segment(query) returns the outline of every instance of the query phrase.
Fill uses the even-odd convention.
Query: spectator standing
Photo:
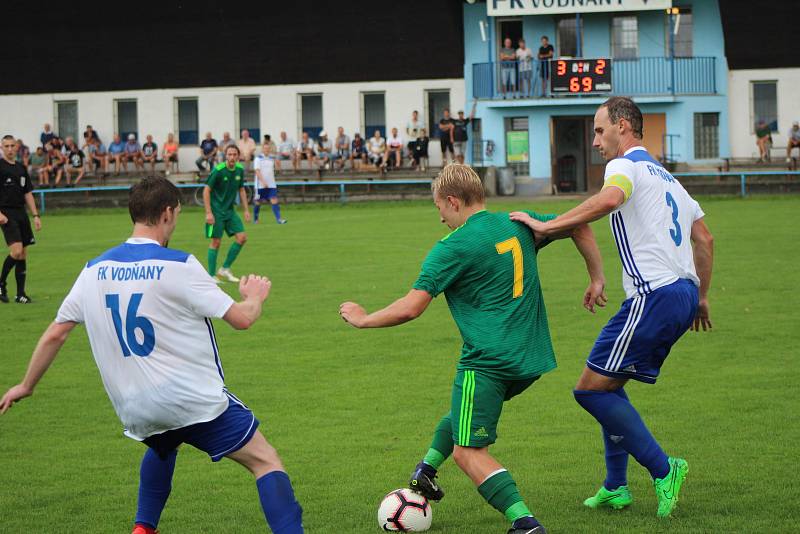
[[[67,162],[66,166],[67,186],[77,185],[84,176],[85,174],[85,154],[77,145],[71,137],[67,139],[66,149],[67,147]],[[71,183],[72,174],[77,174],[74,183]]]
[[[533,54],[532,50],[526,47],[526,41],[521,37],[518,42],[518,47],[515,53],[517,59],[519,70],[519,87],[521,94],[528,97],[532,96],[532,64]]]
[[[243,129],[241,132],[241,137],[237,143],[237,147],[239,148],[240,157],[240,161],[249,162],[252,160],[257,148],[256,143],[250,136],[249,130]]]
[[[142,153],[143,161],[145,164],[149,163],[151,168],[151,173],[155,175],[155,165],[158,159],[158,148],[157,144],[153,142],[153,138],[152,135],[146,135],[146,142],[142,146]]]
[[[459,164],[463,164],[467,147],[468,135],[468,125],[474,118],[477,103],[477,99],[473,105],[469,118],[465,118],[463,110],[458,112],[458,118],[453,120],[451,131],[454,151],[456,159]]]
[[[316,153],[320,168],[328,169],[333,159],[333,144],[328,138],[326,130],[322,130],[316,144]]]
[[[313,169],[314,157],[314,143],[311,141],[307,132],[303,132],[300,141],[296,144],[295,156],[296,157],[298,168],[302,159],[307,159],[310,169]]]
[[[16,157],[18,162],[20,163],[27,169],[29,165],[30,161],[30,150],[28,146],[24,144],[23,139],[17,139],[18,148]]]
[[[425,128],[421,128],[417,137],[413,143],[412,155],[414,162],[413,166],[417,168],[417,170],[421,172],[425,170],[428,159],[428,152],[429,138]]]
[[[397,169],[402,168],[402,153],[404,146],[404,142],[402,137],[399,133],[397,128],[392,128],[391,134],[386,141],[386,155],[383,163],[383,167],[392,166]]]
[[[48,175],[54,177],[54,186],[57,187],[62,177],[64,170],[64,165],[66,161],[66,157],[62,153],[60,149],[50,144],[47,145],[48,161],[48,168],[47,166]]]
[[[167,141],[164,144],[162,150],[162,158],[164,162],[165,170],[165,174],[168,175],[172,172],[178,172],[179,168],[178,150],[179,146],[177,142],[175,141],[173,133],[168,133]]]
[[[30,175],[31,179],[38,179],[38,183],[39,187],[49,187],[49,178],[47,170],[47,163],[48,161],[47,154],[41,146],[38,146],[30,158]]]
[[[368,157],[370,162],[375,166],[376,170],[382,166],[383,160],[386,150],[386,143],[379,130],[375,130],[373,137],[370,138],[368,144]]]
[[[453,136],[452,138],[453,119],[451,118],[449,109],[445,109],[443,112],[443,117],[439,122],[440,138],[440,142],[442,157],[442,165],[446,166],[448,162],[447,152],[450,152],[451,161],[455,159],[454,157]]]
[[[135,134],[132,133],[128,135],[128,140],[125,146],[124,157],[122,160],[124,169],[127,173],[127,162],[130,161],[134,162],[135,169],[139,169],[144,170],[144,167],[142,159],[142,149],[136,138]]]
[[[95,131],[91,125],[87,125],[83,135],[84,140],[87,142],[93,139],[95,139],[99,140],[99,136],[96,130]]]
[[[364,141],[359,132],[355,132],[354,137],[351,143],[350,157],[351,169],[356,170],[360,170],[361,163],[366,163],[367,152]]]
[[[406,126],[406,138],[408,141],[407,147],[410,155],[413,155],[413,148],[417,138],[418,138],[421,130],[425,128],[424,123],[419,118],[418,111],[414,110],[412,113],[411,119]]]
[[[344,129],[340,126],[338,129],[337,136],[335,140],[335,145],[336,157],[340,171],[344,171],[345,162],[350,159],[350,138],[344,133]]]
[[[506,37],[503,42],[503,46],[500,50],[499,54],[501,75],[501,89],[504,99],[507,92],[516,92],[516,55],[511,38]]]
[[[201,142],[199,147],[200,153],[200,157],[195,161],[198,170],[202,171],[207,169],[211,171],[215,163],[217,148],[217,142],[213,137],[211,132],[206,132],[205,137]]]
[[[228,146],[237,146],[235,141],[230,137],[230,132],[224,132],[222,140],[219,142],[217,150],[218,157],[218,161],[225,161],[225,152]]]
[[[57,136],[55,134],[51,129],[51,125],[46,122],[43,126],[43,130],[40,136],[40,141],[43,148],[48,144],[50,144],[53,138]]]
[[[787,163],[791,163],[791,153],[794,148],[800,148],[800,124],[798,121],[794,121],[791,129],[788,136],[787,145],[787,157],[786,159]]]
[[[547,95],[547,84],[550,78],[550,61],[554,55],[554,48],[549,42],[548,36],[541,36],[541,45],[538,51],[537,57],[540,63],[540,75],[542,86],[542,96]]]
[[[759,162],[763,162],[770,159],[770,150],[772,143],[771,130],[768,124],[762,118],[758,123],[755,129],[755,134],[757,139],[756,143],[759,150]]]
[[[281,161],[291,160],[294,172],[297,172],[297,160],[295,156],[294,143],[292,139],[288,138],[285,131],[280,131],[280,142],[277,148],[278,151],[276,161],[276,168],[279,172],[281,169]]]
[[[125,160],[125,143],[123,143],[119,134],[114,134],[112,143],[109,146],[109,159],[114,162],[114,174],[119,176],[120,170],[120,164],[127,169],[127,166]]]

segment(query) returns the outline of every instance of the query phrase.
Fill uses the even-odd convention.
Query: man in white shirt
[[[149,446],[142,460],[138,507],[133,534],[154,534],[169,493],[179,444],[186,443],[206,452],[214,462],[226,456],[247,468],[256,478],[263,512],[274,533],[302,534],[301,510],[277,453],[257,429],[259,422],[250,410],[226,389],[211,317],[223,319],[236,329],[248,329],[258,318],[272,283],[266,278],[253,275],[241,279],[239,287],[243,300],[237,303],[219,288],[193,255],[166,247],[176,225],[180,209],[180,192],[165,178],[148,177],[130,188],[129,209],[134,225],[132,238],[88,262],[62,304],[54,321],[40,338],[23,381],[6,392],[0,400],[0,413],[4,413],[18,400],[29,397],[76,325],[85,323],[92,351],[106,390],[127,436]]]
[[[249,130],[243,128],[241,132],[241,137],[236,144],[239,149],[240,155],[240,160],[246,163],[252,160],[257,148],[255,140],[250,135]]]
[[[398,132],[398,128],[392,128],[391,134],[386,141],[386,156],[383,165],[386,166],[392,163],[395,168],[400,169],[402,160],[402,151],[404,144],[403,138]]]
[[[254,184],[254,223],[259,223],[259,219],[261,204],[267,201],[271,204],[273,213],[278,224],[286,224],[287,221],[281,217],[280,207],[278,199],[278,191],[275,179],[275,160],[271,154],[271,148],[265,143],[262,147],[262,152],[256,155],[253,166],[255,175]]]
[[[518,42],[519,46],[516,50],[515,54],[517,59],[518,65],[520,84],[520,91],[522,95],[528,96],[532,96],[532,61],[533,55],[532,50],[526,47],[525,39],[520,38]]]
[[[708,299],[713,260],[713,238],[705,224],[703,210],[674,177],[641,146],[643,123],[641,111],[630,98],[612,97],[600,106],[594,118],[594,146],[607,161],[605,184],[600,192],[573,209],[546,223],[541,223],[520,212],[511,213],[511,218],[528,224],[538,239],[550,239],[569,235],[569,230],[610,214],[610,223],[623,268],[623,284],[627,297],[620,310],[601,331],[574,391],[575,400],[601,424],[604,438],[607,478],[598,492],[583,502],[589,508],[623,508],[631,504],[632,498],[627,486],[627,463],[629,454],[648,470],[653,480],[658,502],[657,517],[668,517],[674,508],[689,466],[684,459],[666,456],[627,397],[624,387],[629,379],[653,384],[672,347],[688,329],[711,328]],[[663,403],[671,409],[680,401]]]
[[[292,139],[287,137],[286,131],[280,131],[280,141],[278,145],[278,155],[276,161],[276,168],[279,172],[281,169],[281,161],[289,160],[292,162],[293,170],[297,172],[297,165],[294,148],[294,143]]]

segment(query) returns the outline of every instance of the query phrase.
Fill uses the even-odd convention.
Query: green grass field
[[[621,302],[620,264],[605,220],[594,225],[605,261],[610,306],[593,316],[579,306],[587,280],[582,261],[570,242],[559,242],[541,252],[539,266],[559,368],[506,406],[492,453],[512,472],[530,507],[551,533],[754,532],[797,532],[798,486],[794,472],[800,440],[797,393],[800,362],[797,298],[799,197],[701,200],[717,244],[711,300],[714,332],[685,334],[668,359],[657,386],[630,384],[628,393],[667,452],[688,458],[691,470],[673,519],[657,521],[651,483],[645,470],[631,461],[630,482],[636,503],[621,513],[601,513],[585,510],[581,501],[596,490],[605,473],[598,425],[574,402],[571,392],[596,335]],[[336,311],[341,301],[354,300],[373,310],[408,292],[429,247],[446,232],[430,202],[284,207],[289,225],[274,225],[267,207],[261,226],[247,226],[250,238],[233,271],[265,273],[274,281],[262,319],[249,331],[238,332],[219,322],[217,332],[228,387],[254,410],[267,437],[278,449],[292,478],[310,533],[377,533],[376,508],[384,493],[406,484],[410,471],[426,450],[434,426],[447,409],[461,339],[441,297],[416,321],[394,329],[358,331],[342,323]],[[0,533],[76,532],[129,533],[135,508],[142,445],[125,437],[101,384],[83,328],[77,329],[34,394],[0,418]],[[0,304],[0,391],[21,379],[36,341],[53,316],[85,261],[122,241],[131,229],[125,210],[48,213],[29,261],[29,292],[35,305]],[[263,532],[266,528],[251,475],[230,460],[213,465],[203,453],[186,446],[180,452],[171,496],[159,527],[164,534]],[[446,463],[439,476],[448,496],[434,507],[433,533],[505,533],[506,519],[489,507],[452,462]],[[186,209],[171,244],[206,260],[201,211]],[[531,208],[541,212],[563,212],[575,202],[514,203],[495,201],[492,209]]]

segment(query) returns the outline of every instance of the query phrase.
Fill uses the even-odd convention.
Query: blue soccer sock
[[[596,419],[610,436],[615,436],[616,443],[628,452],[642,465],[647,468],[653,478],[664,478],[670,470],[668,458],[646,427],[638,413],[629,401],[616,393],[608,392],[574,390],[574,395],[577,402]]]
[[[605,460],[607,471],[604,487],[608,490],[613,490],[619,487],[627,484],[627,470],[629,453],[617,443],[617,436],[610,433],[602,426],[602,431],[605,448]],[[629,402],[628,396],[622,387],[610,393],[613,393]]]
[[[141,462],[139,494],[135,523],[144,525],[156,529],[161,514],[171,491],[171,483],[176,461],[177,449],[170,452],[166,459],[161,459],[153,449],[148,448]]]
[[[256,481],[261,505],[268,524],[274,534],[303,534],[302,517],[302,509],[295,498],[292,486],[287,474],[282,471],[272,471],[261,477]]]
[[[254,220],[256,223],[259,219],[260,211],[261,207],[260,203],[255,203],[254,206],[253,210],[254,216]]]
[[[271,207],[276,220],[277,221],[281,220],[280,205],[276,203],[277,204],[271,204]]]

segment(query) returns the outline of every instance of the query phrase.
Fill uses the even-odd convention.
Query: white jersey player
[[[265,202],[269,202],[275,219],[278,224],[285,224],[287,221],[281,217],[280,205],[278,198],[278,191],[275,179],[275,162],[274,155],[270,153],[270,144],[266,142],[262,146],[262,152],[255,156],[253,164],[254,174],[254,223],[259,222],[261,204]]]
[[[595,135],[593,144],[608,161],[602,191],[570,211],[546,223],[541,223],[520,212],[513,213],[512,218],[530,226],[538,239],[562,237],[576,226],[610,215],[611,228],[623,269],[623,284],[627,297],[620,310],[601,331],[574,391],[575,400],[599,422],[603,430],[607,475],[602,487],[583,503],[590,508],[623,508],[633,501],[627,486],[627,460],[631,455],[650,472],[656,491],[659,517],[667,517],[672,513],[689,466],[684,459],[667,456],[648,430],[623,389],[628,379],[654,384],[672,347],[688,328],[710,329],[708,298],[713,259],[713,239],[705,224],[703,211],[673,176],[640,145],[643,135],[643,116],[637,105],[629,98],[613,97],[599,107],[594,119]],[[601,286],[587,290],[586,301],[604,305],[605,297]]]
[[[88,262],[61,306],[55,319],[38,343],[23,382],[7,391],[0,401],[0,413],[4,413],[17,401],[30,395],[75,326],[84,322],[94,356],[107,392],[128,436],[149,446],[142,461],[138,507],[133,534],[154,534],[170,490],[178,446],[185,442],[207,453],[214,462],[226,456],[248,468],[255,475],[263,512],[274,533],[302,534],[301,511],[278,455],[257,429],[259,422],[249,408],[227,391],[211,318],[222,318],[236,329],[248,329],[260,315],[262,304],[269,294],[271,283],[265,278],[252,275],[240,281],[241,302],[236,302],[218,287],[193,255],[166,247],[180,213],[180,191],[164,178],[146,178],[130,190],[129,210],[135,225],[132,238]]]

